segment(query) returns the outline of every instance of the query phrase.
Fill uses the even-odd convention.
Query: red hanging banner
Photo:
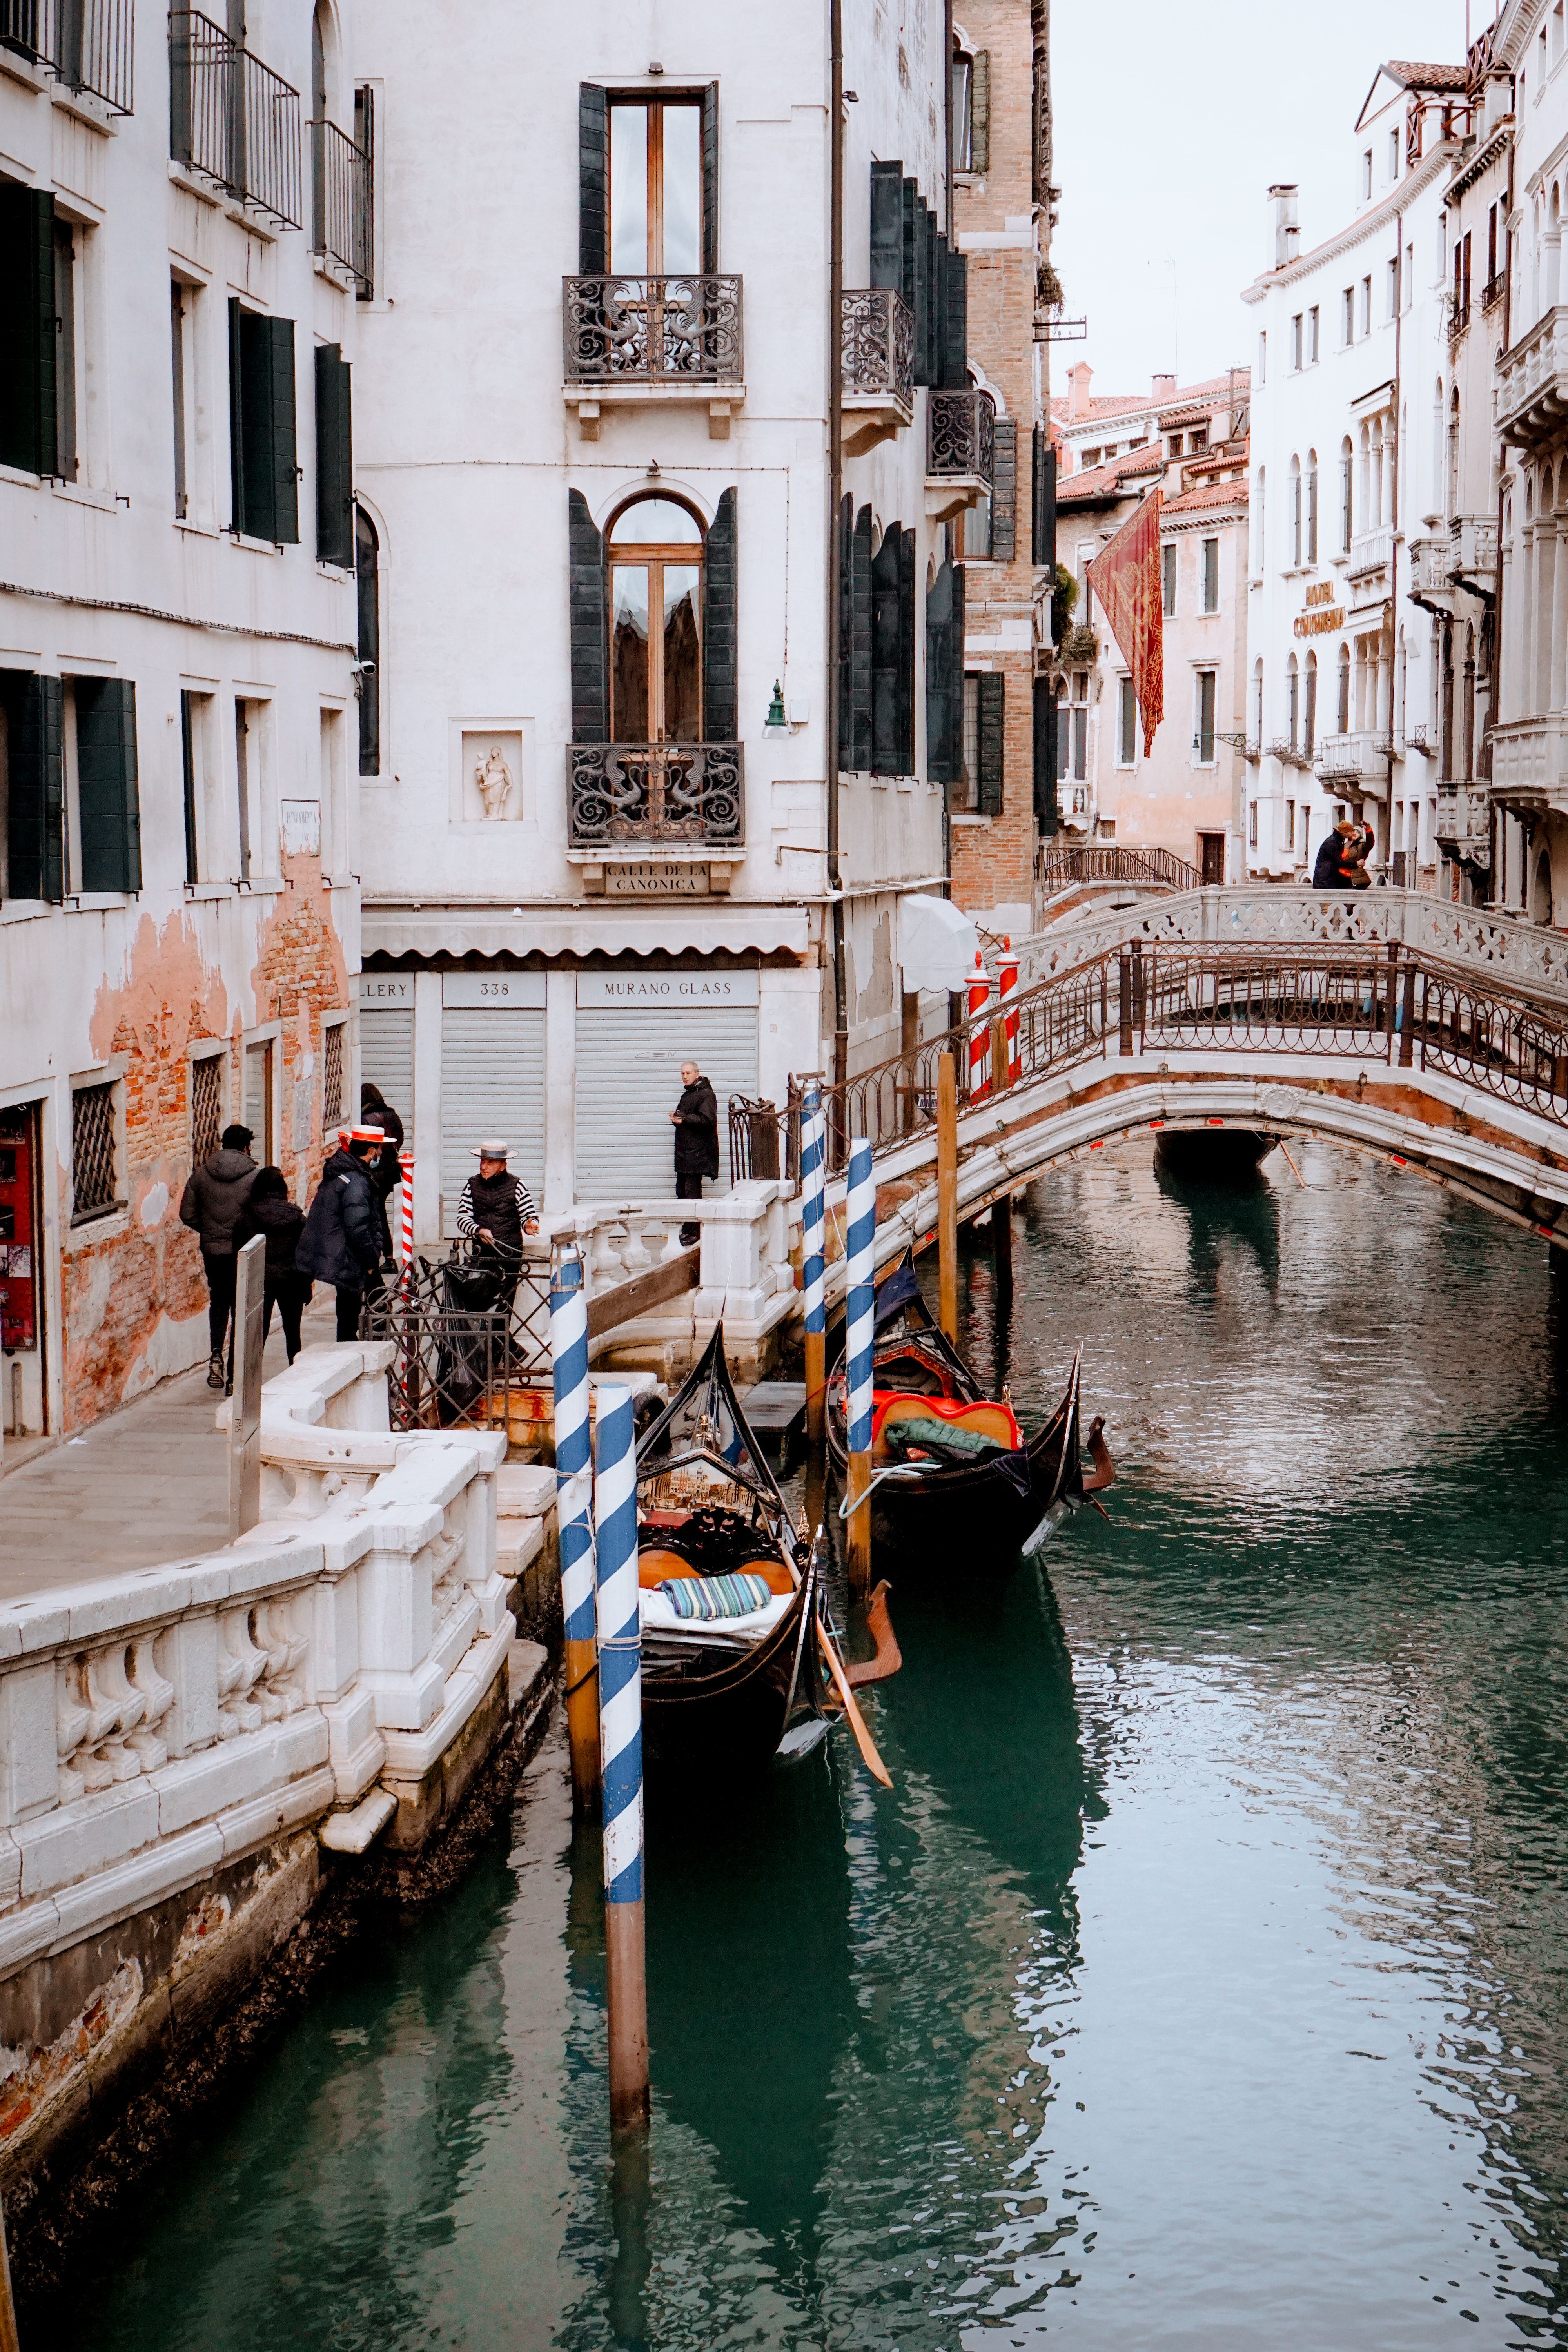
[[[1163,609],[1161,537],[1162,497],[1157,488],[1088,568],[1087,581],[1107,614],[1111,633],[1130,669],[1134,693],[1143,720],[1145,758],[1149,754],[1155,731],[1163,716]]]

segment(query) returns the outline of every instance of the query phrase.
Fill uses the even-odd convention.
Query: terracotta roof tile
[[[1387,62],[1386,70],[1407,87],[1447,92],[1463,92],[1468,83],[1465,66],[1442,63],[1428,63],[1392,59]]]
[[[1237,505],[1246,506],[1248,499],[1248,482],[1245,477],[1237,480],[1205,484],[1163,501],[1163,511],[1166,516]]]

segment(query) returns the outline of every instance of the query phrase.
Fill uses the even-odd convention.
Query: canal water
[[[650,1827],[648,1917],[654,2120],[647,2183],[610,2172],[596,1876],[591,1842],[573,1839],[558,1739],[531,1767],[510,1826],[459,1892],[409,1929],[353,1955],[314,2007],[131,2210],[109,2273],[88,2281],[74,2337],[132,2352],[285,2343],[307,2352],[402,2352],[426,2347],[977,2352],[1041,2346],[1375,2351],[1568,2345],[1568,1480],[1556,1316],[1544,1246],[1407,1177],[1307,1145],[1240,1195],[1177,1186],[1140,1146],[1108,1151],[1034,1187],[1019,1219],[1011,1321],[999,1331],[984,1250],[967,1265],[969,1347],[1033,1414],[1055,1401],[1077,1339],[1121,1472],[1105,1518],[1081,1512],[1048,1546],[1043,1569],[988,1582],[984,1528],[934,1587],[897,1578],[893,1610],[906,1664],[868,1710],[896,1786],[881,1793],[845,1749],[752,1791],[713,1779]]]

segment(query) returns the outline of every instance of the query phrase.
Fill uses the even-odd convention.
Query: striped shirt
[[[473,1180],[470,1176],[462,1188],[456,1213],[457,1228],[459,1235],[471,1240],[477,1236],[479,1227],[473,1200]],[[511,1181],[520,1223],[524,1225],[538,1216],[537,1207],[528,1189],[521,1180],[514,1177]]]

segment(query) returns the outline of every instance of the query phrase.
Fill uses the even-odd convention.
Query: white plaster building
[[[830,68],[823,11],[748,15],[703,0],[670,15],[644,0],[609,0],[514,20],[454,12],[433,71],[428,12],[392,0],[375,12],[363,60],[378,121],[377,287],[362,317],[355,478],[378,551],[380,762],[362,782],[365,1064],[412,1127],[419,1233],[447,1231],[476,1135],[500,1129],[546,1202],[671,1191],[669,1112],[684,1056],[700,1060],[719,1094],[785,1099],[790,1074],[835,1066],[826,711]],[[844,475],[841,852],[848,1057],[858,1066],[897,1051],[915,1013],[900,989],[898,901],[946,873],[943,794],[962,701],[948,565],[955,514],[986,487],[927,477],[931,403],[973,400],[963,355],[963,267],[948,258],[947,64],[942,11],[921,0],[901,17],[855,0],[845,8]]]
[[[1324,833],[1346,811],[1375,821],[1378,863],[1412,886],[1436,886],[1440,663],[1437,618],[1412,600],[1411,543],[1440,525],[1447,423],[1434,390],[1447,360],[1448,246],[1443,205],[1468,122],[1463,67],[1393,62],[1381,67],[1357,121],[1346,161],[1352,185],[1346,226],[1303,251],[1294,187],[1271,190],[1273,264],[1244,294],[1258,324],[1253,372],[1248,732],[1254,774],[1247,811],[1248,871],[1282,877],[1308,873]]]
[[[176,1221],[183,1182],[226,1119],[243,1115],[302,1199],[356,1077],[349,976],[357,966],[355,625],[348,383],[369,203],[345,26],[331,0],[252,1],[247,24],[124,3],[8,11],[0,60],[0,1402],[11,1436],[58,1433],[206,1355],[206,1316],[195,1241]]]

